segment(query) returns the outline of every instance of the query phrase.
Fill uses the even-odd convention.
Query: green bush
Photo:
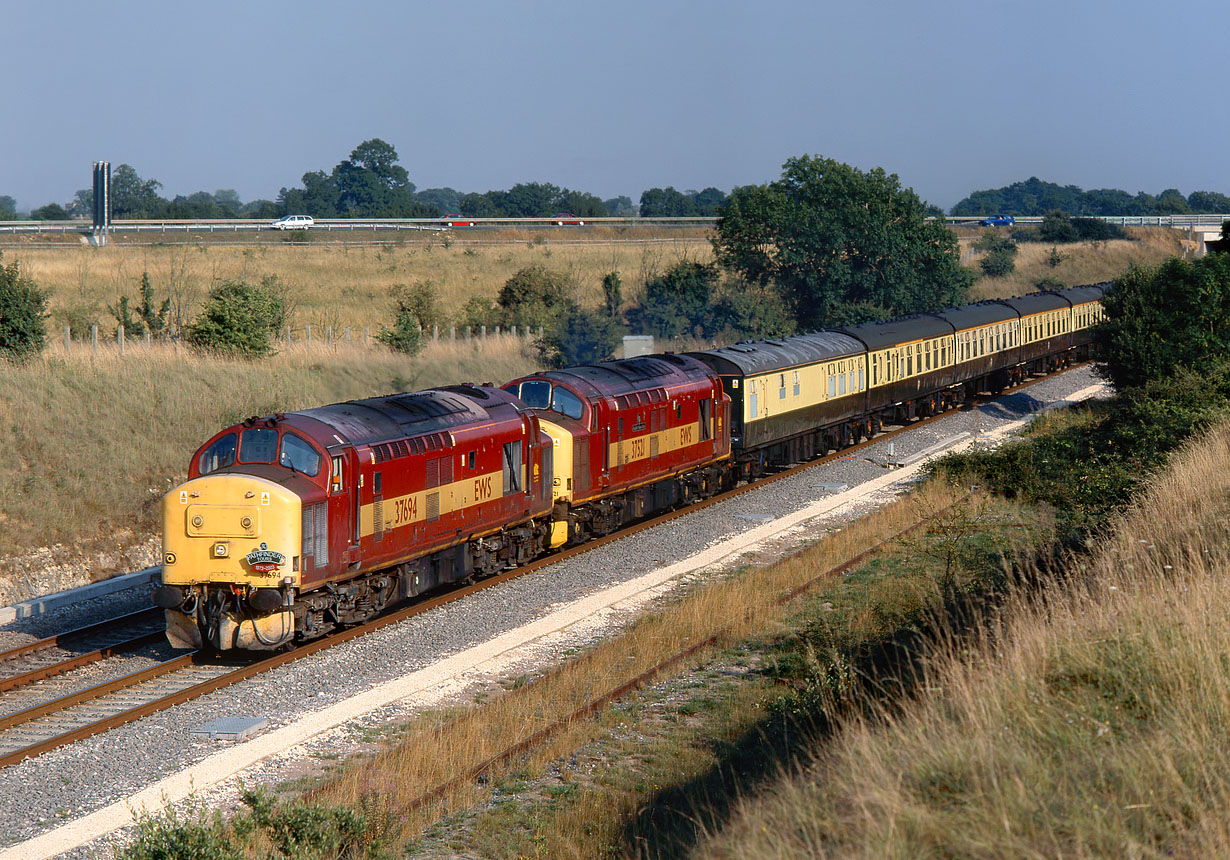
[[[429,282],[412,286],[396,285],[390,290],[396,304],[394,328],[381,327],[377,339],[395,351],[411,355],[418,353],[425,343],[425,332],[430,326],[439,324],[440,319],[437,309],[437,300],[434,288]]]
[[[1037,231],[1038,240],[1058,244],[1078,241],[1079,235],[1069,216],[1061,210],[1050,210],[1043,218],[1042,222]]]
[[[516,325],[523,328],[550,327],[559,313],[565,309],[565,301],[569,291],[569,281],[566,275],[548,269],[538,264],[522,269],[509,278],[501,289],[497,299],[498,308],[497,323],[504,326]]]
[[[287,322],[289,311],[277,277],[268,276],[257,285],[241,280],[226,281],[212,289],[200,315],[185,328],[185,338],[191,345],[206,351],[251,358],[261,358],[273,354],[276,337]]]
[[[21,275],[19,264],[15,258],[7,267],[3,265],[2,255],[0,251],[0,354],[10,361],[22,360],[37,354],[43,349],[46,337],[45,320],[48,295],[31,280]]]
[[[1098,369],[1120,389],[1166,378],[1182,365],[1201,372],[1230,354],[1230,255],[1214,254],[1192,261],[1173,258],[1155,267],[1132,267],[1101,299],[1106,317],[1094,330],[1100,357]]]
[[[541,359],[553,367],[564,367],[595,363],[611,358],[620,342],[623,330],[617,320],[604,310],[587,311],[570,301],[564,311],[535,344]]]
[[[1126,239],[1130,238],[1122,227],[1096,218],[1077,218],[1071,219],[1071,224],[1076,233],[1078,241],[1104,241],[1116,239]]]
[[[984,274],[991,277],[1000,277],[1005,276],[1013,272],[1015,268],[1016,247],[1014,243],[1011,249],[999,248],[990,252],[978,262]]]

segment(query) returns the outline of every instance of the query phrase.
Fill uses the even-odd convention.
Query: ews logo
[[[487,475],[474,479],[473,483],[474,487],[474,498],[475,502],[481,502],[492,498],[494,494],[493,492],[492,475]]]

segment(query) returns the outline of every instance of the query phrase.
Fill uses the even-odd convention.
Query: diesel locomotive
[[[386,606],[441,585],[494,573],[563,546],[610,532],[629,522],[709,496],[781,467],[853,444],[882,429],[949,408],[980,392],[1001,390],[1031,374],[1055,371],[1089,355],[1105,283],[982,303],[894,320],[680,354],[653,355],[532,374],[501,387],[460,385],[253,418],[218,432],[192,456],[188,481],[163,497],[163,577],[153,601],[166,610],[168,640],[177,647],[272,650],[372,618]]]

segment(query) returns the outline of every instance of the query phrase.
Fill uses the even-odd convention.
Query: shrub
[[[1052,291],[1065,289],[1068,285],[1063,281],[1055,277],[1047,276],[1035,282],[1036,289],[1040,291]]]
[[[468,327],[477,332],[481,326],[494,326],[498,317],[499,310],[490,297],[477,295],[471,297],[463,307],[458,316],[456,322],[458,329],[462,331]]]
[[[1079,235],[1069,216],[1061,210],[1050,210],[1043,218],[1042,222],[1037,231],[1039,241],[1055,243],[1068,243],[1078,241]]]
[[[1016,247],[1014,244],[1011,250],[1001,248],[992,251],[980,260],[979,265],[985,275],[992,277],[1000,277],[1005,276],[1013,272],[1015,268]]]
[[[1085,241],[1103,241],[1115,239],[1126,239],[1131,238],[1121,227],[1096,218],[1072,218],[1071,225],[1076,232],[1078,240]]]
[[[542,360],[555,367],[562,367],[591,364],[611,358],[620,341],[622,329],[613,316],[603,310],[587,311],[569,301],[565,310],[554,324],[535,345]]]
[[[395,351],[411,355],[415,354],[422,349],[425,339],[424,331],[439,320],[436,304],[436,295],[431,283],[411,286],[396,285],[390,291],[396,302],[396,314],[393,329],[382,326],[376,338]]]
[[[240,280],[229,280],[212,289],[201,314],[185,328],[185,338],[191,345],[207,351],[253,358],[267,357],[273,353],[275,337],[288,320],[287,304],[276,276],[270,276],[255,284]]]
[[[15,259],[5,267],[0,252],[0,354],[10,360],[22,360],[42,351],[46,338],[45,321],[48,295],[31,280],[21,275],[18,261]]]
[[[683,336],[704,336],[710,331],[710,296],[716,288],[718,275],[716,266],[688,261],[681,261],[661,275],[646,282],[643,303],[631,313],[633,323],[645,332],[667,339]]]
[[[510,278],[501,289],[496,301],[500,309],[497,319],[499,324],[507,326],[517,325],[523,327],[552,326],[556,315],[565,308],[568,280],[566,276],[539,265],[522,268]]]

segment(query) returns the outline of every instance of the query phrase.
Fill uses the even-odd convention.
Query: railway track
[[[568,547],[512,570],[502,572],[424,600],[391,611],[367,623],[336,631],[322,638],[251,662],[237,664],[234,659],[192,652],[124,676],[0,718],[0,768],[183,703],[359,637],[544,568],[574,556],[760,488],[835,459],[846,458],[864,448],[933,422],[957,410],[949,410],[876,435],[871,439],[781,471],[751,483],[573,547]],[[59,647],[53,642],[94,628],[84,628],[0,654],[0,664],[16,651]],[[136,638],[69,659],[79,660],[124,647],[137,647]],[[1040,375],[1001,393],[1013,393],[1049,377]],[[57,667],[69,661],[31,670],[22,674],[57,673]],[[152,641],[162,636],[162,630],[141,636],[141,641]]]
[[[153,607],[51,636],[0,652],[0,693],[16,689],[99,662],[111,656],[157,642],[163,635],[161,610]]]

